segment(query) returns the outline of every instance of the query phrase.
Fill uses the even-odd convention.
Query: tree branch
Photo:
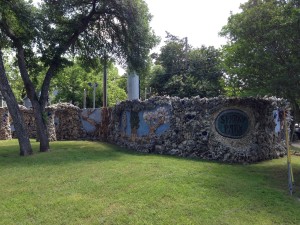
[[[96,15],[100,15],[105,12],[105,10],[101,11],[96,11],[96,8],[97,0],[93,0],[92,4],[92,8],[87,16],[78,21],[79,26],[77,26],[75,30],[71,33],[70,32],[70,36],[67,40],[62,46],[58,48],[54,56],[51,61],[50,66],[46,74],[44,81],[42,85],[41,93],[40,102],[43,108],[45,107],[48,99],[48,92],[50,84],[52,78],[55,74],[57,70],[61,63],[61,56],[68,50],[70,46],[74,44],[82,32],[84,32],[87,28],[90,22],[93,21],[93,17]]]

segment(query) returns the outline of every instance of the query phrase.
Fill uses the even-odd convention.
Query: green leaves
[[[228,74],[227,84],[234,85],[238,85],[242,84],[240,91],[246,93],[255,91],[256,94],[263,94],[276,95],[279,97],[289,98],[290,100],[300,98],[300,96],[295,90],[299,89],[300,81],[300,29],[299,25],[300,11],[293,1],[263,0],[256,1],[250,0],[241,7],[243,11],[230,17],[227,25],[223,27],[221,34],[229,38],[229,44],[223,48],[223,56],[226,73]],[[229,80],[239,80],[239,82],[232,82]],[[238,87],[231,87],[235,89]]]
[[[11,33],[22,40],[26,45],[30,45],[30,42],[32,42],[36,33],[36,21],[35,19],[37,11],[33,5],[26,1],[19,0],[13,1],[7,1],[3,0],[0,1],[1,7],[0,12],[1,16],[0,21],[0,30],[4,33],[6,33],[6,39],[9,33]],[[3,47],[9,47],[8,45]]]
[[[153,78],[150,85],[158,95],[167,95],[183,97],[189,97],[198,95],[202,97],[211,97],[219,95],[222,93],[221,78],[223,74],[220,67],[220,52],[213,47],[207,47],[203,46],[200,48],[193,48],[187,45],[185,39],[180,39],[174,35],[168,34],[168,39],[165,46],[161,47],[161,52],[156,61],[157,66],[153,69]]]
[[[87,99],[87,107],[92,109],[93,99],[93,88],[88,85],[89,82],[93,84],[97,83],[98,85],[96,89],[96,107],[102,107],[102,96],[103,90],[102,86],[103,78],[103,67],[98,61],[94,63],[96,69],[90,67],[86,67],[84,62],[78,59],[74,61],[74,64],[67,67],[60,71],[58,75],[53,80],[52,90],[57,90],[58,94],[55,97],[53,102],[70,102],[83,108],[83,103],[84,89],[86,89]],[[116,104],[119,101],[125,100],[127,97],[125,90],[120,87],[118,80],[124,79],[118,75],[117,68],[113,66],[113,64],[109,62],[108,73],[108,102],[109,106]]]
[[[157,43],[158,39],[154,34],[149,24],[151,17],[148,10],[147,4],[142,0],[93,0],[89,1],[75,0],[47,0],[41,1],[38,6],[34,6],[31,1],[19,0],[14,1],[0,0],[0,13],[1,17],[0,22],[0,47],[12,48],[24,51],[24,60],[26,63],[26,68],[22,67],[23,77],[29,75],[32,80],[35,87],[29,87],[30,79],[26,79],[28,90],[40,89],[37,85],[41,86],[41,93],[39,101],[44,107],[47,101],[51,80],[59,71],[60,69],[69,65],[71,56],[83,58],[90,63],[106,55],[111,59],[123,64],[127,64],[130,70],[142,71],[146,69],[149,63],[148,56],[150,49]],[[45,76],[41,76],[42,81],[37,78],[40,74],[42,70]],[[29,95],[34,96],[33,92]]]

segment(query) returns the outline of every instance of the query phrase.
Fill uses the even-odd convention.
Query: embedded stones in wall
[[[278,108],[287,109],[288,103],[282,99],[272,98],[230,98],[220,97],[207,99],[196,97],[189,99],[186,98],[182,99],[175,97],[156,97],[144,102],[136,101],[130,101],[122,102],[112,109],[109,141],[116,144],[143,152],[155,152],[161,154],[166,154],[230,162],[254,162],[278,157],[285,154],[285,149],[282,141],[276,139],[275,126],[273,115],[274,109]],[[133,127],[137,128],[137,136],[133,130]],[[134,126],[130,123],[135,118],[139,119],[133,122]]]
[[[19,108],[23,116],[25,126],[28,132],[30,138],[32,138],[36,139],[37,137],[37,132],[36,127],[35,120],[33,112],[33,110],[25,107],[26,106],[19,105]],[[16,133],[14,131],[13,135],[15,139],[16,136]]]
[[[38,140],[37,130],[36,127],[34,114],[32,109],[26,108],[25,106],[19,105],[19,108],[23,116],[25,126],[28,132],[30,138],[33,138]],[[49,141],[54,141],[56,140],[56,136],[54,122],[54,113],[53,109],[49,108],[47,108],[44,113],[43,118],[46,122],[47,124],[47,128]],[[13,132],[13,137],[16,138],[16,134],[17,133]]]
[[[0,108],[0,140],[8,140],[12,138],[10,126],[10,120],[8,110],[7,108]]]
[[[47,107],[45,111],[46,111],[44,117],[47,123],[47,125],[48,137],[49,141],[56,141],[57,139],[56,135],[55,118],[55,109],[51,108],[52,107]]]
[[[45,116],[48,122],[49,136],[54,140],[76,140],[80,138],[103,140],[141,152],[175,155],[186,157],[197,157],[197,158],[239,163],[252,162],[275,158],[284,155],[286,151],[282,138],[282,111],[289,108],[288,103],[284,100],[276,98],[231,98],[219,97],[207,99],[198,97],[181,99],[176,97],[155,97],[145,101],[136,100],[121,102],[114,107],[94,110],[81,111],[78,107],[65,103],[54,105],[47,108]],[[21,108],[31,137],[36,137],[36,133],[33,113],[31,109]],[[88,130],[85,123],[89,123]]]
[[[49,141],[62,140],[76,140],[80,138],[90,138],[83,128],[81,120],[81,110],[77,107],[71,104],[67,103],[61,103],[49,106],[45,110],[43,117],[47,124],[47,129],[48,133]],[[24,122],[29,134],[29,138],[36,138],[38,141],[38,138],[33,110],[20,105],[19,107],[22,114],[24,118]],[[14,133],[14,138],[17,135]],[[94,132],[97,133],[97,131]]]
[[[100,116],[101,112],[99,109],[95,110],[91,110],[83,111],[81,116],[81,110],[77,107],[71,104],[67,103],[60,103],[58,104],[49,106],[45,110],[43,117],[47,124],[48,137],[50,141],[61,140],[76,140],[80,138],[85,138],[90,139],[99,138],[99,130]],[[28,131],[30,138],[36,138],[38,141],[38,138],[33,110],[25,107],[19,104],[19,107],[24,119],[25,126]],[[13,128],[13,121],[8,119],[7,121],[5,115],[8,115],[8,112],[6,108],[0,108],[0,115],[4,114],[3,115],[3,120],[6,123],[1,123],[0,138],[7,139],[11,138],[10,121]],[[13,132],[13,137],[16,138],[16,134],[17,133]],[[85,126],[87,122],[90,126]]]
[[[51,108],[55,113],[54,119],[56,138],[58,140],[76,140],[84,136],[84,132],[83,130],[81,121],[80,116],[81,111],[78,107],[68,103],[58,103],[60,104],[53,105],[48,108]]]
[[[169,120],[171,111],[170,110],[170,105],[166,102],[161,105],[157,105],[156,102],[146,103],[141,102],[134,100],[136,101],[129,101],[120,103],[116,107],[112,108],[111,117],[109,136],[108,140],[119,145],[124,146],[129,148],[138,149],[138,151],[147,152],[151,152],[153,147],[154,140],[168,130],[170,125]]]
[[[170,113],[167,107],[159,107],[153,111],[147,111],[143,112],[143,118],[149,128],[149,135],[159,134],[162,133],[163,129],[162,126],[164,125],[168,126],[169,123]],[[165,127],[164,129],[168,129],[168,127]],[[160,131],[159,128],[161,128]]]

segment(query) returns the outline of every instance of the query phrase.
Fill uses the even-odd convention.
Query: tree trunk
[[[40,151],[49,151],[49,142],[47,128],[45,119],[43,119],[43,113],[47,104],[50,82],[55,73],[56,69],[61,65],[61,56],[68,50],[71,45],[75,43],[81,33],[86,30],[95,15],[101,13],[95,10],[97,1],[98,0],[93,0],[91,4],[92,4],[92,8],[88,14],[84,17],[80,19],[80,23],[78,25],[75,30],[70,33],[69,32],[69,36],[57,50],[54,55],[50,64],[50,66],[46,74],[42,85],[40,98],[37,97],[36,91],[34,86],[31,80],[30,80],[25,60],[24,49],[22,42],[22,38],[18,37],[9,26],[9,25],[5,23],[1,23],[2,28],[7,36],[12,40],[13,44],[16,49],[17,53],[18,65],[28,98],[30,99],[33,107],[38,136],[40,141]]]
[[[24,51],[23,47],[19,44],[17,47],[17,54],[18,64],[22,79],[24,83],[25,88],[27,95],[31,102],[32,103],[35,120],[35,122],[37,130],[37,135],[40,142],[40,151],[42,152],[46,152],[50,149],[49,144],[48,134],[47,130],[46,119],[43,118],[44,106],[43,108],[38,100],[34,86],[29,77],[26,67],[24,52]]]
[[[40,150],[41,152],[45,152],[49,151],[50,147],[49,144],[49,140],[48,136],[47,127],[46,123],[47,123],[46,119],[43,115],[43,111],[41,107],[39,102],[37,100],[33,100],[35,101],[32,101],[33,109],[35,120],[37,131],[38,138],[40,143]]]
[[[2,52],[0,49],[0,88],[2,95],[3,95],[8,107],[8,109],[11,115],[17,135],[18,140],[20,149],[20,155],[23,156],[30,155],[32,154],[32,150],[27,129],[25,127],[23,116],[19,109],[19,108],[18,104],[7,79],[3,62],[2,56]]]

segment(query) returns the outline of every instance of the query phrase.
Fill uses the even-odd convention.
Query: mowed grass
[[[250,165],[235,165],[158,155],[140,154],[108,144],[88,141],[71,141],[51,143],[51,153],[41,153],[37,151],[38,143],[32,142],[35,152],[34,156],[26,157],[18,157],[18,145],[16,140],[11,141],[0,141],[0,224],[52,224],[184,224],[264,224],[300,224],[300,203],[299,199],[300,187],[296,185],[294,195],[290,197],[287,186],[287,173],[286,158],[278,159]],[[293,167],[296,184],[300,184],[300,157],[292,156]]]

